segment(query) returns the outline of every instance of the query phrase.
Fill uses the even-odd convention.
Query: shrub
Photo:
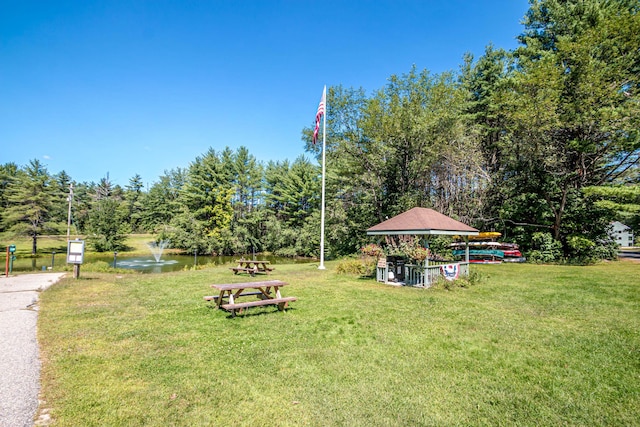
[[[568,259],[571,263],[580,264],[589,264],[595,262],[596,259],[594,253],[596,245],[593,241],[584,237],[576,235],[572,235],[567,238],[567,251]]]
[[[467,276],[460,276],[456,279],[452,281],[447,280],[443,277],[439,277],[432,285],[431,288],[435,289],[439,289],[452,290],[456,288],[466,288],[477,285],[483,281],[484,277],[480,272],[473,271]]]
[[[376,263],[375,259],[362,259],[348,258],[343,260],[337,265],[336,270],[337,274],[349,274],[363,276],[371,276],[375,275]]]
[[[594,255],[597,259],[604,260],[617,260],[619,247],[617,243],[611,239],[599,242],[594,249]]]
[[[550,233],[541,232],[533,233],[531,244],[533,249],[527,253],[528,262],[537,263],[546,263],[555,262],[561,259],[562,251],[562,247],[561,243],[553,239]]]
[[[592,264],[599,260],[617,260],[618,246],[612,239],[595,242],[581,236],[574,235],[567,238],[568,256],[568,262],[574,264]]]

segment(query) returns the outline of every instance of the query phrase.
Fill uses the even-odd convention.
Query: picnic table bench
[[[243,273],[248,273],[252,276],[258,273],[268,274],[275,269],[269,266],[270,262],[269,261],[249,260],[239,259],[241,260],[237,260],[237,267],[230,267],[234,274]]]
[[[237,313],[241,313],[245,309],[251,307],[267,305],[277,305],[279,310],[281,311],[288,307],[288,303],[298,299],[295,297],[282,297],[279,289],[288,283],[277,280],[270,281],[252,282],[228,284],[214,284],[210,286],[219,291],[219,295],[205,296],[204,299],[208,301],[216,301],[216,308],[221,308],[231,312],[234,318]],[[258,300],[243,302],[237,302],[238,297],[257,296]]]

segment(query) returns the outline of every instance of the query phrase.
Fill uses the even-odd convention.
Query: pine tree
[[[45,166],[37,160],[31,160],[29,164],[19,170],[14,181],[5,189],[7,205],[2,216],[3,228],[12,233],[23,236],[29,236],[32,240],[32,255],[37,254],[37,240],[40,235],[57,231],[54,223],[51,222],[51,209],[54,203],[55,187]]]

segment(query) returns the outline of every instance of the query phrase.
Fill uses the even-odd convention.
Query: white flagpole
[[[325,229],[325,173],[326,151],[326,119],[327,113],[326,90],[326,84],[323,90],[324,107],[323,124],[323,135],[322,158],[322,185],[321,208],[321,231],[320,254],[320,264],[318,269],[323,270],[325,269],[324,260],[324,251]]]

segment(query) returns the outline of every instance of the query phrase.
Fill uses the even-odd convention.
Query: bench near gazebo
[[[423,238],[426,249],[428,247],[429,237],[435,235],[442,235],[461,236],[465,241],[465,260],[455,263],[454,267],[458,269],[458,275],[469,275],[469,252],[468,237],[480,234],[478,230],[429,208],[416,207],[367,229],[367,235],[378,236],[400,236],[404,235]],[[406,264],[402,265],[403,271],[404,283],[408,285],[429,287],[442,273],[444,265],[452,265],[448,262],[440,262],[430,263],[427,256],[423,265],[413,264]],[[389,273],[396,265],[385,261],[378,264],[377,273],[377,281],[389,282]]]

